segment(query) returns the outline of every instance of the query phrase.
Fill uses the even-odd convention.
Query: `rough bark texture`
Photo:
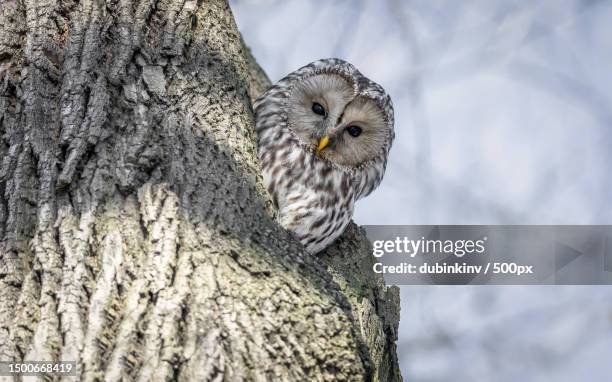
[[[396,288],[385,289],[381,279],[371,272],[370,246],[360,229],[352,225],[342,239],[320,257],[310,256],[278,225],[258,173],[251,101],[270,83],[243,44],[226,1],[128,0],[100,1],[0,0],[0,360],[77,360],[80,380],[186,380],[231,381],[401,380],[395,353],[400,304]]]

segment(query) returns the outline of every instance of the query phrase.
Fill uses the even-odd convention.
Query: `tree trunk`
[[[371,248],[361,229],[353,225],[331,249],[317,257],[311,256],[278,225],[262,182],[257,160],[251,101],[270,84],[244,45],[226,1],[154,0],[0,0],[0,360],[77,360],[79,380],[180,380],[235,381],[401,380],[395,352],[399,314],[398,288],[385,288],[381,278],[371,272]]]

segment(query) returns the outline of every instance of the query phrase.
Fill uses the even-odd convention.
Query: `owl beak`
[[[317,152],[319,152],[326,148],[329,144],[330,143],[330,139],[328,136],[324,136],[319,140],[317,148]]]

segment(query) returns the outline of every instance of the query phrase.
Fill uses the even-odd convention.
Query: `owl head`
[[[283,105],[286,115],[287,127],[302,144],[310,148],[317,156],[349,171],[362,168],[381,160],[385,162],[394,137],[393,122],[393,110],[391,100],[382,87],[365,77],[351,64],[339,59],[324,59],[312,63],[294,72],[278,83],[286,90]]]
[[[277,152],[288,146],[299,145],[305,154],[304,158],[313,162],[323,175],[334,169],[348,176],[356,200],[370,194],[382,180],[386,166],[388,154],[394,138],[393,106],[391,100],[382,87],[365,77],[352,65],[346,61],[331,58],[315,61],[287,75],[258,98],[254,103],[260,157],[263,167],[273,164]]]

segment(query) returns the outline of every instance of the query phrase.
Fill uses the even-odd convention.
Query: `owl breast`
[[[353,212],[355,197],[350,174],[336,168],[300,144],[286,131],[270,129],[259,133],[259,156],[262,167],[264,182],[279,212],[280,224],[294,234],[310,253],[316,253],[327,247],[343,232],[350,221]]]

